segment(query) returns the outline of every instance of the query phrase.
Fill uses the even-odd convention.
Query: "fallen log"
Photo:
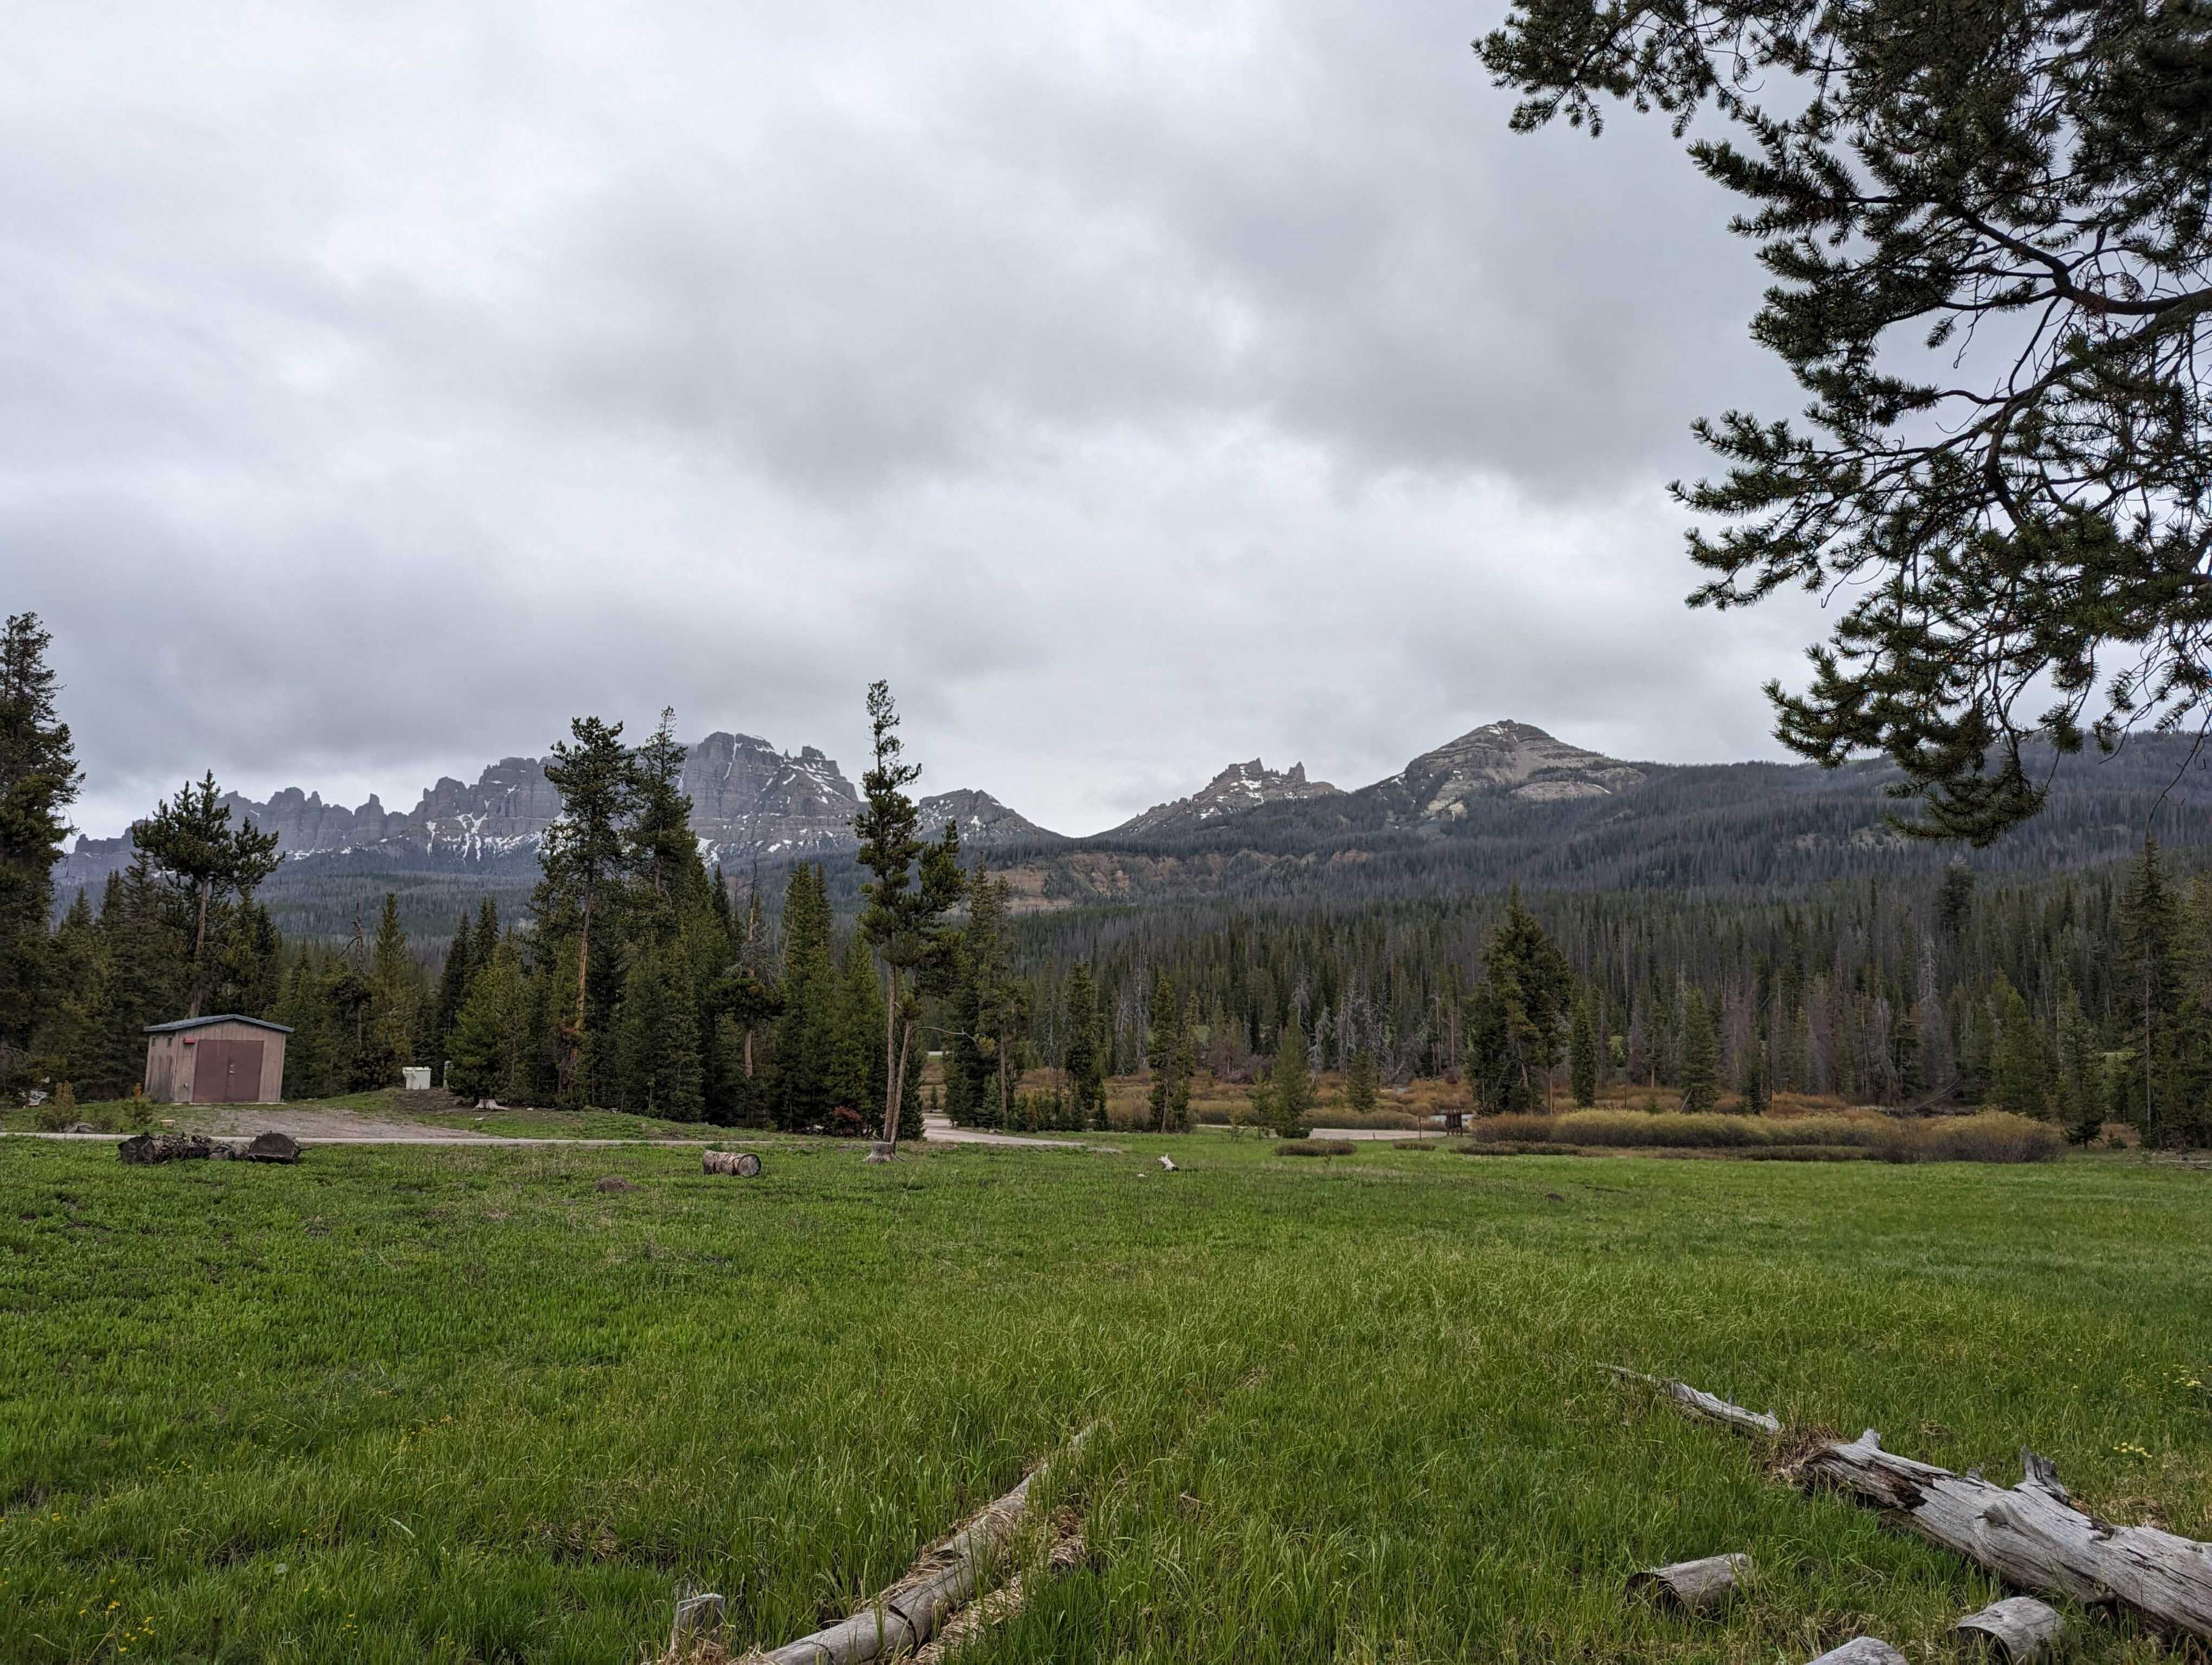
[[[834,1625],[769,1652],[746,1656],[750,1665],[854,1665],[918,1651],[939,1632],[953,1612],[975,1596],[986,1570],[1003,1553],[1027,1518],[1030,1491],[1048,1466],[1042,1463],[1015,1486],[949,1535],[923,1552],[904,1578],[884,1591],[866,1608]],[[1073,1456],[1090,1433],[1087,1428],[1071,1439],[1061,1460]]]
[[[1783,1470],[1784,1476],[1803,1486],[1826,1486],[1904,1522],[1928,1540],[1977,1564],[2016,1589],[2091,1603],[2118,1603],[2158,1625],[2212,1642],[2212,1546],[2154,1528],[2115,1526],[2075,1508],[2049,1461],[2030,1450],[2022,1451],[2024,1478],[2014,1488],[2000,1488],[1972,1470],[1963,1475],[1886,1451],[1871,1428],[1853,1441],[1815,1441]],[[1757,1415],[1676,1382],[1656,1384],[1691,1414],[1741,1429],[1762,1426]]]
[[[1954,1631],[1984,1639],[1997,1650],[2007,1665],[2034,1665],[2055,1654],[2064,1625],[2056,1610],[2033,1597],[2019,1596],[2003,1599],[1957,1622]]]
[[[1729,1553],[1645,1570],[1632,1575],[1627,1583],[1632,1592],[1647,1593],[1672,1604],[1681,1612],[1692,1614],[1717,1608],[1729,1601],[1753,1571],[1750,1556],[1741,1553]]]
[[[990,1627],[1016,1616],[1026,1605],[1032,1588],[1026,1575],[1016,1575],[1005,1585],[955,1612],[932,1639],[914,1656],[913,1665],[945,1665],[964,1646]],[[1056,1577],[1080,1563],[1086,1552],[1079,1526],[1056,1537],[1046,1558],[1045,1572]]]
[[[761,1158],[753,1152],[732,1152],[708,1150],[702,1152],[702,1172],[708,1176],[724,1175],[748,1177],[757,1176],[762,1170]]]

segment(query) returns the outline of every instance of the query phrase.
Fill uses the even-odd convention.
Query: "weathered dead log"
[[[1972,1474],[1960,1475],[1883,1450],[1874,1430],[1867,1430],[1856,1441],[1830,1443],[1810,1451],[1795,1465],[1795,1474],[1806,1482],[1828,1485],[1871,1506],[1903,1516],[1923,1536],[1978,1563],[2015,1589],[2091,1602],[2118,1601],[2157,1623],[2212,1641],[2212,1546],[2153,1528],[2113,1526],[2075,1508],[2050,1462],[2032,1451],[2022,1451],[2024,1479],[2012,1489],[2001,1488]]]
[[[753,1152],[729,1152],[710,1150],[702,1152],[702,1171],[708,1175],[726,1175],[747,1177],[757,1176],[762,1170],[761,1158]]]
[[[1748,1581],[1753,1569],[1750,1556],[1741,1553],[1729,1553],[1645,1570],[1632,1575],[1628,1582],[1630,1591],[1647,1593],[1689,1614],[1718,1608],[1732,1598],[1741,1583]]]
[[[1784,1472],[1799,1485],[1829,1486],[1909,1525],[1922,1535],[1983,1567],[2019,1590],[2088,1602],[2118,1602],[2158,1625],[2212,1642],[2212,1546],[2150,1527],[2117,1527],[2075,1508],[2048,1461],[2023,1450],[2024,1478],[2014,1488],[2000,1488],[1972,1472],[1963,1475],[1883,1450],[1875,1431],[1867,1430],[1856,1441],[1817,1441]],[[1761,1426],[1756,1415],[1677,1382],[1656,1383],[1692,1414],[1740,1428]]]
[[[2054,1654],[2064,1626],[2061,1616],[2047,1604],[2027,1595],[2004,1599],[1960,1620],[1954,1629],[1972,1637],[1985,1638],[2000,1654],[2008,1665],[2036,1665]]]
[[[1005,1551],[1027,1517],[1030,1491],[1048,1467],[1042,1463],[1012,1489],[945,1538],[926,1550],[902,1581],[884,1591],[868,1607],[838,1623],[757,1657],[760,1665],[858,1665],[917,1650],[936,1635],[955,1610],[975,1596],[984,1572]],[[1073,1456],[1088,1436],[1088,1428],[1071,1440],[1062,1458]]]
[[[1748,1431],[1778,1433],[1782,1426],[1771,1413],[1753,1413],[1684,1383],[1643,1374],[1614,1364],[1601,1367],[1620,1378],[1640,1382],[1676,1401],[1692,1413]]]
[[[1874,1638],[1861,1636],[1816,1657],[1809,1665],[1906,1665],[1905,1656],[1890,1644]]]
[[[945,1665],[961,1649],[988,1629],[1018,1615],[1026,1605],[1033,1587],[1026,1575],[1016,1575],[1004,1585],[953,1613],[935,1636],[914,1656],[913,1665]],[[1079,1527],[1056,1538],[1046,1558],[1045,1571],[1055,1577],[1082,1562],[1085,1547]]]

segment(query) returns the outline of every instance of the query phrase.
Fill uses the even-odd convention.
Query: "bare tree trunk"
[[[886,1032],[886,1080],[884,1119],[882,1137],[895,1148],[902,1083],[902,1063],[896,1042],[896,1029],[898,1006],[896,967],[887,961]]]
[[[2075,1508],[2047,1460],[2024,1449],[2024,1478],[2013,1488],[1999,1488],[1972,1470],[1963,1475],[1883,1450],[1875,1430],[1866,1430],[1857,1440],[1818,1442],[1784,1472],[1798,1484],[1830,1486],[1984,1568],[2016,1589],[2092,1603],[2117,1601],[2158,1625],[2212,1642],[2212,1546],[2154,1528],[2114,1526]],[[1772,1432],[1771,1420],[1677,1382],[1655,1383],[1692,1415],[1747,1430]]]

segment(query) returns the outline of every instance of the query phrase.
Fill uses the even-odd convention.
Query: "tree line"
[[[1198,1079],[1255,1083],[1263,1115],[1297,1126],[1317,1075],[1336,1071],[1355,1104],[1418,1075],[1459,1079],[1470,1109],[1497,1110],[1637,1086],[1759,1109],[1778,1091],[1894,1106],[1988,1103],[2088,1128],[2122,1119],[2162,1143],[2212,1139],[2212,880],[2176,878],[2154,842],[2126,867],[1987,886],[1966,870],[1852,880],[1794,897],[1635,890],[1094,908],[1017,915],[1006,878],[963,864],[956,828],[921,839],[888,689],[870,690],[873,764],[864,776],[857,907],[839,913],[842,878],[818,862],[790,866],[777,886],[708,869],[691,836],[671,714],[639,744],[598,718],[577,718],[547,769],[563,800],[526,909],[508,921],[489,896],[459,917],[443,955],[410,951],[393,899],[346,940],[285,943],[255,892],[276,865],[273,838],[231,820],[211,776],[187,786],[133,827],[134,860],[94,899],[77,895],[53,928],[51,873],[80,779],[37,619],[19,615],[0,637],[0,1070],[9,1089],[70,1080],[78,1097],[119,1096],[140,1079],[145,1024],[204,1012],[238,1012],[291,1026],[286,1092],[301,1097],[389,1085],[417,1061],[467,1099],[612,1108],[680,1120],[911,1137],[919,1130],[924,1054],[942,1054],[941,1108],[958,1122],[1012,1127],[1103,1127],[1109,1076],[1145,1077],[1145,1122],[1164,1132],[1188,1127]]]

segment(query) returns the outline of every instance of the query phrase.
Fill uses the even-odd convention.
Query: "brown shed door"
[[[193,1102],[207,1103],[251,1103],[258,1101],[264,1045],[260,1041],[210,1040],[200,1041],[195,1048]]]

